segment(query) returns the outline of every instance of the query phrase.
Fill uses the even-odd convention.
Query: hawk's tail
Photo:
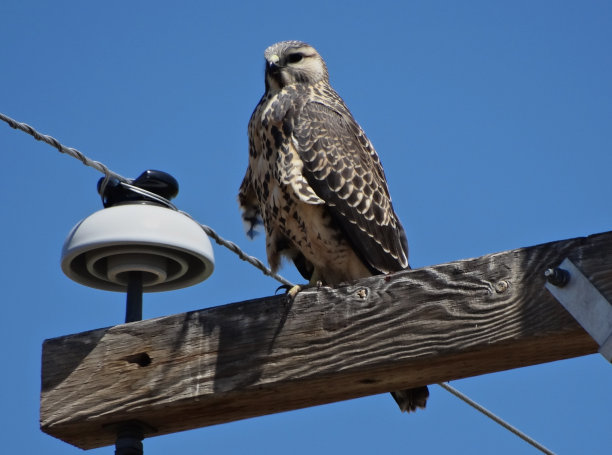
[[[391,394],[397,403],[402,412],[412,412],[419,408],[425,409],[429,395],[429,391],[427,386],[417,388],[391,392]]]

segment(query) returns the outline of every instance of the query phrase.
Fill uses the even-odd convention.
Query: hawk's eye
[[[293,53],[288,55],[287,58],[287,62],[290,63],[296,63],[300,62],[303,58],[303,54],[298,52],[299,53]]]

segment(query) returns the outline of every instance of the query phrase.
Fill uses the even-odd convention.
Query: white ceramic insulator
[[[209,277],[214,267],[214,257],[210,241],[202,229],[196,222],[179,212],[155,205],[137,204],[127,204],[98,211],[76,225],[67,238],[62,251],[62,270],[72,279],[87,286],[114,291],[126,291],[128,272],[143,272],[143,292],[152,292],[182,288],[198,283]]]

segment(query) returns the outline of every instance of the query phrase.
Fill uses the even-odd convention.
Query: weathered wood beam
[[[594,353],[598,346],[544,287],[544,270],[569,257],[608,300],[612,300],[612,232],[602,234],[528,247],[445,264],[365,279],[342,287],[305,290],[291,303],[281,295],[112,327],[46,340],[43,345],[42,368],[41,428],[49,434],[84,449],[114,444],[113,423],[137,419],[154,428],[157,435],[400,389]]]

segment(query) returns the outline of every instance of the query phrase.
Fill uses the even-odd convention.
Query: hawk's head
[[[315,83],[323,80],[328,82],[328,72],[324,61],[315,49],[311,46],[303,42],[297,41],[284,41],[274,44],[267,48],[264,54],[266,61],[266,90],[279,90],[286,86],[299,83]]]

